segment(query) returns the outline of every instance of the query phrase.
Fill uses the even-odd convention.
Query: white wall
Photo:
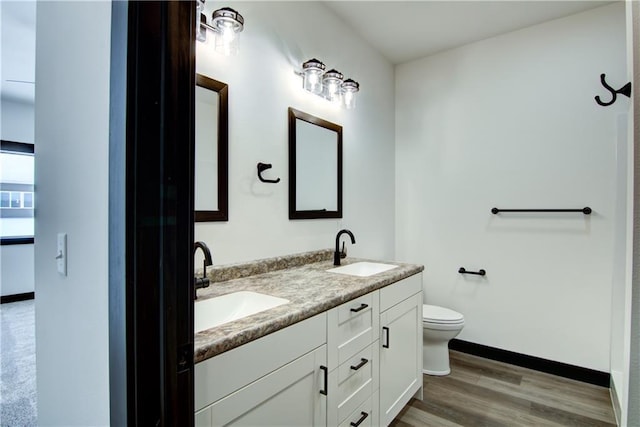
[[[608,372],[611,307],[617,126],[618,114],[627,111],[629,100],[624,98],[606,109],[595,104],[593,95],[607,96],[599,81],[599,73],[606,73],[608,81],[617,88],[626,82],[624,4],[615,4],[531,27],[401,65],[396,70],[396,257],[425,264],[424,283],[426,301],[456,309],[465,315],[466,326],[458,338],[490,346]],[[491,207],[507,208],[594,208],[593,215],[571,214],[490,214]],[[458,275],[460,265],[472,270],[483,268],[488,272],[485,278]]]
[[[36,119],[35,138],[37,147],[35,184],[39,194],[35,230],[36,317],[38,414],[38,425],[109,425],[108,301],[108,161],[111,2],[39,2],[37,10]],[[56,237],[59,232],[68,233],[68,277],[60,276],[56,269]]]
[[[631,317],[626,329],[630,338],[629,353],[629,367],[627,408],[622,408],[627,410],[627,425],[632,426],[640,425],[640,379],[640,245],[640,150],[634,148],[634,164],[632,185],[633,189],[633,258],[629,260],[632,264],[632,271],[631,302],[630,307]],[[640,54],[638,54],[638,46],[640,46],[640,4],[636,2],[627,2],[628,19],[627,24],[629,29],[628,36],[634,47],[629,52],[628,58],[633,60],[633,66],[629,69],[633,84],[633,105],[631,109],[631,114],[633,118],[633,127],[629,128],[635,148],[640,144]]]
[[[629,184],[633,176],[633,152],[632,135],[629,131],[630,121],[627,115],[619,117],[618,138],[616,149],[616,181],[614,238],[612,284],[611,313],[610,362],[611,387],[615,389],[615,394],[621,409],[627,407],[627,383],[629,360],[629,331],[631,311],[631,252],[633,217],[633,186]]]
[[[32,244],[27,245],[9,245],[0,247],[0,292],[2,296],[34,292],[34,248]],[[34,143],[34,105],[32,100],[2,96],[0,100],[0,139],[10,141],[29,143]],[[14,52],[14,50],[2,49],[0,53],[1,59],[0,63],[7,64],[11,61],[24,60],[24,57],[13,57],[8,55],[7,51]],[[34,47],[30,42],[34,40],[26,40],[21,53],[27,57],[31,55],[35,56]],[[14,15],[2,14],[3,27],[12,24],[5,21]],[[6,33],[2,39],[2,44],[10,43]],[[31,13],[35,14],[35,7],[31,7]],[[9,83],[1,82],[0,84],[8,85]],[[0,5],[0,9],[8,5]],[[6,64],[3,69],[9,68]],[[7,76],[7,78],[16,76]]]
[[[245,17],[245,28],[241,35],[239,55],[226,58],[198,42],[196,58],[197,72],[229,84],[229,221],[225,223],[196,223],[194,236],[210,245],[216,265],[333,247],[336,233],[340,228],[349,228],[355,235],[357,243],[348,247],[349,256],[394,259],[394,68],[321,4],[316,2],[238,2],[230,4]],[[288,217],[288,141],[287,110],[289,106],[343,126],[344,175],[343,180],[343,219],[300,220],[290,221]],[[361,84],[357,107],[354,111],[337,108],[321,98],[303,91],[301,79],[293,73],[305,60],[317,57],[330,68],[334,67]],[[268,184],[258,181],[256,166],[258,162],[274,164],[265,176],[282,178],[279,184]]]
[[[36,2],[31,0],[7,1],[0,2],[0,73],[3,77],[0,81],[0,133],[3,140],[32,143],[34,139],[34,85],[30,82],[34,82],[35,66],[35,24]]]
[[[616,152],[617,176],[614,246],[614,257],[612,289],[611,350],[611,392],[613,405],[619,425],[627,425],[628,421],[630,361],[630,349],[632,302],[633,229],[633,211],[634,189],[633,183],[634,169],[634,134],[633,103],[627,102],[628,114],[622,115],[619,120],[619,135]],[[633,81],[634,67],[634,50],[637,46],[633,47],[632,2],[627,2],[626,6],[627,68],[627,81]]]
[[[34,244],[25,245],[8,245],[0,246],[0,294],[3,296],[34,292]],[[0,102],[0,139],[10,141],[29,143],[34,143],[34,103],[2,98]]]
[[[19,245],[9,245],[0,247],[0,294],[3,296],[27,293],[34,291],[34,244],[21,244]]]
[[[0,127],[2,136],[1,139],[11,141],[27,143],[34,143],[34,107],[33,103],[24,102],[8,99],[2,99],[1,116],[1,125]]]

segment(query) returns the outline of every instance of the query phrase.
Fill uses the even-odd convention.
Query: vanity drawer
[[[378,339],[379,327],[379,300],[378,291],[374,291],[343,304],[333,309],[328,312],[328,344],[329,350],[328,361],[330,369],[334,369],[374,341]]]
[[[353,427],[353,425],[357,425],[359,427],[370,427],[379,425],[376,420],[377,410],[374,403],[377,399],[377,394],[371,396],[361,405],[354,411],[346,417],[339,427]]]
[[[377,381],[378,359],[377,354],[378,348],[377,341],[351,357],[332,372],[329,377],[329,407],[334,412],[329,415],[330,424],[338,424],[351,414],[370,397],[372,393],[377,387]]]
[[[337,307],[338,315],[338,321],[339,325],[343,325],[351,320],[359,317],[372,309],[373,303],[373,293],[369,293],[347,302]]]
[[[390,285],[380,289],[380,312],[383,312],[393,306],[422,291],[422,272],[408,277]]]

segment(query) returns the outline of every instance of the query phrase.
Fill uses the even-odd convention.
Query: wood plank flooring
[[[414,427],[499,426],[616,426],[615,419],[610,399],[609,389],[478,357],[455,351],[450,351],[451,372],[450,376],[438,377],[424,375],[424,401],[413,399],[390,425],[396,427],[416,426]]]

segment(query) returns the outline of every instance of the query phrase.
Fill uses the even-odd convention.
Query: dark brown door
[[[110,357],[111,425],[168,426],[193,426],[194,411],[193,382],[193,315],[192,311],[193,273],[193,182],[195,57],[194,34],[195,2],[115,2],[112,8],[112,45],[110,147]]]

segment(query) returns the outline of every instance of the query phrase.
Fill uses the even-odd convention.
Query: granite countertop
[[[419,265],[384,261],[347,258],[342,260],[342,265],[363,261],[381,262],[399,266],[393,269],[367,277],[360,277],[326,272],[333,267],[332,250],[323,250],[285,257],[275,258],[230,266],[217,267],[208,272],[212,282],[208,288],[198,290],[198,301],[240,291],[251,291],[288,299],[289,303],[234,321],[195,334],[194,359],[197,363],[330,309],[348,301],[423,271],[423,266]],[[225,281],[216,281],[216,277],[223,277]]]

